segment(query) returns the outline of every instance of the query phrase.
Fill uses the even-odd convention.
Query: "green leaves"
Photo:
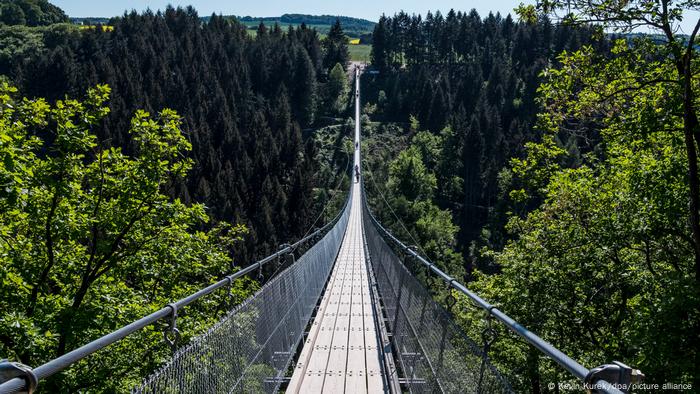
[[[421,154],[416,146],[412,146],[398,155],[397,159],[392,162],[389,169],[389,176],[388,189],[396,196],[402,196],[410,201],[427,200],[431,199],[437,186],[435,175],[427,171]]]
[[[0,89],[0,181],[0,352],[31,365],[38,365],[147,314],[208,284],[230,271],[232,264],[229,254],[246,231],[245,227],[218,223],[208,231],[201,230],[209,220],[202,204],[187,205],[169,197],[168,188],[186,175],[193,163],[186,156],[191,147],[180,131],[181,119],[173,110],[163,110],[156,119],[141,110],[134,115],[130,132],[136,145],[135,155],[127,156],[120,148],[102,147],[90,130],[110,111],[105,106],[111,90],[105,85],[88,90],[85,100],[65,99],[50,107],[44,100],[14,100],[15,90],[4,84]],[[93,385],[105,391],[122,390],[159,364],[168,353],[159,336],[144,331],[120,344],[119,354],[105,351],[43,385],[48,391]],[[217,312],[227,305],[218,294],[189,310],[180,318],[179,325],[188,338],[216,319]],[[114,371],[123,356],[129,357],[129,369],[115,376]],[[247,295],[251,285],[235,285],[238,298]],[[82,373],[89,365],[91,374]]]
[[[544,203],[524,217],[512,215],[508,228],[514,238],[501,251],[489,250],[484,253],[494,259],[502,271],[496,275],[479,277],[473,288],[502,305],[506,313],[588,367],[619,358],[643,370],[649,381],[691,381],[693,364],[676,358],[682,351],[690,360],[697,355],[698,300],[693,268],[693,243],[688,221],[687,159],[682,136],[682,91],[678,74],[665,49],[645,40],[617,41],[609,58],[587,49],[559,56],[560,68],[546,70],[538,93],[543,107],[538,126],[545,134],[541,143],[528,143],[526,158],[511,160],[511,172],[516,188],[509,193],[514,201],[524,201],[536,197]],[[582,138],[599,134],[601,142],[576,165],[567,164],[567,153],[560,142],[571,136]],[[509,369],[527,362],[527,346],[502,346],[495,357]],[[536,361],[527,378],[546,383],[560,380],[554,367]]]
[[[510,198],[517,203],[523,203],[534,194],[540,195],[544,193],[551,176],[557,171],[561,169],[560,159],[567,152],[557,145],[552,135],[544,135],[541,143],[534,143],[530,142],[525,144],[527,155],[525,159],[511,158],[511,164],[513,175],[521,179],[524,187],[510,191]]]
[[[349,102],[348,94],[350,90],[348,78],[344,66],[337,62],[330,71],[328,81],[325,85],[325,93],[326,107],[330,109],[333,115],[342,115],[346,109]]]
[[[381,189],[372,191],[370,195],[385,193],[387,200],[371,204],[383,214],[381,221],[385,224],[393,223],[392,230],[399,238],[409,242],[416,242],[421,251],[427,254],[428,258],[443,270],[456,277],[462,277],[465,272],[461,255],[455,251],[457,234],[460,229],[453,223],[453,215],[450,210],[440,209],[434,200],[437,187],[436,171],[439,161],[445,160],[446,139],[451,135],[451,130],[447,129],[440,135],[435,135],[425,131],[418,132],[413,138],[408,148],[400,151],[396,157],[388,163],[386,189],[379,186],[379,171],[375,170],[370,176],[372,180],[367,185]],[[377,147],[383,142],[395,137],[390,133],[373,135],[368,146]],[[369,167],[376,168],[386,164],[381,156],[373,152],[369,160],[377,160],[377,164],[373,164]],[[393,148],[403,142],[396,140],[388,144],[386,148]],[[403,224],[396,223],[395,216],[390,214],[391,210],[401,219]]]

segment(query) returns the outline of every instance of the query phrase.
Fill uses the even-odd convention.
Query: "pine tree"
[[[371,55],[371,60],[373,67],[375,67],[382,73],[386,73],[388,64],[387,57],[388,59],[387,49],[388,51],[386,24],[388,18],[384,15],[382,15],[374,29],[373,33]]]
[[[339,19],[336,19],[335,23],[331,28],[327,36],[323,41],[324,56],[323,59],[323,65],[326,70],[329,70],[337,64],[339,64],[345,69],[348,64],[350,59],[348,45],[348,41],[347,37],[344,33]]]

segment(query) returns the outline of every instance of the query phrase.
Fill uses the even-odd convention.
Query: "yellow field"
[[[94,25],[82,25],[78,28],[80,28],[80,30],[93,30],[97,27]],[[105,32],[111,32],[115,29],[114,28],[113,26],[106,25],[102,25],[102,30]]]
[[[349,39],[349,44],[354,45],[358,45],[360,44],[360,40],[359,38],[355,38],[353,39]]]

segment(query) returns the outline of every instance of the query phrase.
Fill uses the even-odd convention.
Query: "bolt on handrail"
[[[405,244],[384,228],[371,212],[363,185],[362,192],[362,200],[371,221],[382,234],[399,248],[425,266],[449,286],[462,293],[472,300],[476,305],[501,322],[509,329],[532,345],[546,356],[551,359],[597,392],[608,394],[624,394],[620,390],[610,383],[602,379],[590,382],[591,374],[595,370],[590,370],[571,358],[537,335],[523,326],[500,310],[470,290],[454,278],[450,276]]]
[[[290,245],[286,245],[273,254],[266,257],[186,297],[168,305],[140,319],[46,363],[34,369],[26,368],[23,372],[26,377],[16,377],[5,382],[0,382],[0,394],[15,393],[22,391],[31,391],[37,386],[33,382],[38,382],[59,372],[71,365],[153,323],[173,315],[173,310],[178,310],[211,293],[218,289],[230,284],[236,279],[261,268],[262,266],[294,251],[300,246],[324,233],[339,221],[344,211],[348,209],[352,192],[349,192],[343,207],[331,221],[319,229]]]

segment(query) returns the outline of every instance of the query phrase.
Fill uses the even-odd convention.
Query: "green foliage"
[[[700,321],[697,279],[694,275],[694,258],[692,236],[686,217],[688,208],[687,161],[682,130],[681,90],[674,81],[676,69],[663,56],[652,61],[649,54],[664,49],[641,40],[630,47],[624,40],[615,44],[612,58],[604,57],[587,48],[560,56],[561,67],[547,70],[539,93],[545,109],[538,124],[548,134],[541,143],[528,145],[527,158],[513,161],[513,176],[528,187],[510,192],[523,197],[541,195],[545,203],[525,217],[512,216],[507,228],[515,238],[502,251],[487,250],[503,271],[498,275],[480,276],[474,288],[502,305],[511,316],[588,367],[619,359],[641,369],[652,383],[675,382],[691,383],[697,378],[698,332]],[[558,164],[565,153],[553,140],[562,128],[570,128],[572,124],[586,125],[593,121],[598,125],[602,141],[579,168],[562,168]],[[528,372],[521,383],[529,387],[559,380],[557,369],[532,357],[526,346],[502,346],[496,357],[507,369],[528,364]]]
[[[0,9],[0,21],[5,24],[10,25],[27,25],[26,15],[20,6],[12,2],[9,2],[2,5]]]
[[[318,167],[318,179],[323,181],[315,191],[315,198],[317,205],[325,207],[323,214],[324,223],[332,220],[340,211],[346,202],[347,192],[350,186],[350,170],[352,166],[352,155],[354,151],[354,144],[349,136],[354,125],[351,121],[341,125],[335,125],[319,129],[314,134],[314,143],[317,148],[317,153],[314,159]]]
[[[472,252],[485,243],[501,247],[508,236],[504,230],[508,211],[527,212],[541,202],[526,183],[534,180],[517,178],[524,183],[509,185],[505,191],[500,176],[513,158],[524,160],[528,142],[539,142],[543,135],[533,128],[540,108],[535,99],[537,89],[542,79],[540,72],[549,64],[557,64],[556,55],[564,50],[574,50],[589,44],[595,51],[606,52],[610,42],[604,39],[594,40],[592,29],[552,24],[548,18],[539,17],[531,23],[517,22],[512,17],[490,14],[482,18],[475,10],[465,12],[451,11],[444,14],[437,12],[419,16],[400,12],[390,17],[382,16],[375,27],[373,41],[372,68],[379,73],[363,75],[363,100],[378,104],[372,120],[408,123],[412,133],[425,130],[442,139],[440,157],[437,163],[422,152],[438,179],[434,202],[441,208],[453,211],[453,219],[460,229],[457,236],[458,249],[465,258],[466,270],[470,272],[472,264],[492,266],[491,262],[481,259]],[[572,163],[552,162],[565,166],[574,164],[597,143],[597,134],[573,137],[562,140],[572,153],[580,152],[566,159]],[[526,198],[509,193],[511,186],[536,198]]]
[[[47,26],[31,27],[20,25],[11,26],[0,24],[0,73],[7,73],[9,76],[13,67],[21,76],[22,70],[17,68],[17,63],[22,64],[38,56],[45,56],[49,51],[51,46],[63,41],[67,38],[72,37],[79,38],[79,30],[77,26],[66,24],[55,24]]]
[[[401,13],[381,18],[375,29],[372,59],[380,75],[369,77],[374,91],[363,90],[365,99],[376,100],[382,120],[409,122],[411,115],[441,140],[436,169],[437,189],[432,196],[438,207],[456,212],[460,251],[476,262],[470,287],[530,329],[589,368],[618,359],[642,369],[650,383],[679,382],[699,385],[700,323],[698,194],[697,147],[700,136],[697,112],[698,67],[696,37],[676,34],[685,10],[697,8],[697,2],[651,1],[551,1],[519,6],[520,22],[492,16],[481,20],[476,13],[428,14],[423,20]],[[491,355],[519,392],[546,392],[548,384],[570,379],[570,375],[504,329]],[[475,339],[483,327],[483,314],[461,299],[458,318]],[[658,31],[659,35],[610,42],[601,35],[603,29],[628,33],[639,26]],[[396,213],[410,228],[421,208],[399,198],[394,201]],[[430,169],[434,137],[417,136],[426,167]],[[566,23],[552,25],[550,17]]]
[[[431,199],[437,186],[435,175],[427,170],[420,152],[417,147],[413,146],[401,152],[396,159],[391,164],[389,170],[389,181],[387,186],[389,190],[393,195],[402,197],[410,201],[427,200]]]
[[[65,13],[58,7],[50,3],[46,0],[0,0],[0,23],[11,25],[44,26],[59,23],[68,23],[69,20]]]
[[[410,127],[410,131],[416,133],[414,132],[418,132],[420,128],[420,121],[413,115],[412,114],[409,118]]]
[[[234,17],[239,21],[250,27],[257,27],[260,22],[264,22],[267,25],[272,25],[276,23],[284,27],[291,26],[297,27],[303,24],[308,27],[316,30],[321,34],[327,35],[337,20],[339,20],[345,33],[352,37],[360,37],[371,33],[375,23],[371,21],[363,19],[344,16],[318,15],[296,14],[284,14],[279,17],[253,17],[249,16],[239,17]]]
[[[155,119],[143,111],[138,111],[131,121],[130,133],[135,145],[133,155],[127,155],[119,148],[102,146],[90,130],[110,112],[105,105],[111,91],[105,85],[90,89],[84,101],[65,99],[50,105],[44,100],[14,99],[16,90],[5,84],[0,88],[0,181],[3,187],[0,197],[0,352],[8,357],[36,366],[126,324],[198,289],[231,270],[230,250],[245,231],[244,227],[219,224],[206,232],[198,231],[209,219],[202,204],[187,205],[168,196],[167,190],[186,175],[193,162],[185,157],[191,146],[180,131],[181,119],[173,110],[162,110]],[[79,387],[99,387],[102,392],[124,390],[160,363],[168,354],[157,331],[149,329],[118,345],[118,351],[100,353],[41,385],[49,392],[70,392]],[[187,338],[205,328],[224,304],[215,296],[190,310],[178,322]],[[238,283],[236,289],[239,298],[247,294],[249,286]]]
[[[0,62],[7,63],[14,59],[25,59],[33,54],[37,52],[43,52],[45,49],[41,32],[35,29],[24,26],[8,26],[0,25]]]
[[[412,138],[412,145],[419,151],[424,163],[429,170],[434,171],[436,168],[438,161],[441,159],[443,139],[439,136],[426,131],[420,131]],[[411,128],[419,126],[412,122]]]
[[[327,36],[322,43],[324,51],[323,64],[326,70],[330,69],[339,63],[344,70],[347,66],[350,58],[347,37],[344,32],[339,19],[336,19],[335,23],[331,28]]]
[[[517,14],[521,21],[532,24],[537,22],[538,17],[536,8],[533,4],[528,4],[520,3],[514,10],[516,14]]]
[[[373,207],[381,214],[382,223],[390,226],[392,232],[407,242],[416,242],[421,251],[439,267],[454,276],[462,277],[465,273],[461,256],[455,251],[458,228],[453,222],[452,213],[448,210],[440,209],[434,202],[435,193],[437,189],[436,162],[442,155],[443,138],[421,130],[414,136],[408,148],[399,151],[397,155],[394,150],[401,149],[401,145],[386,144],[389,152],[371,152],[368,160],[373,163],[381,162],[380,154],[396,155],[395,159],[390,161],[386,169],[379,165],[370,165],[371,171],[369,184]],[[370,144],[378,144],[391,138],[386,133],[371,136]],[[386,176],[386,189],[379,185]],[[401,219],[401,223],[397,222],[394,213]],[[439,286],[431,289],[435,291],[440,290]],[[418,274],[422,279],[426,279],[423,274]]]
[[[350,89],[348,77],[343,66],[339,63],[336,63],[329,74],[328,81],[325,85],[325,92],[326,108],[329,108],[334,115],[342,115],[347,108],[349,100],[349,96]]]
[[[213,15],[204,23],[195,10],[169,7],[159,13],[129,13],[109,21],[114,30],[84,29],[66,23],[34,28],[19,26],[0,27],[0,73],[8,76],[26,97],[45,97],[50,102],[81,94],[96,84],[107,83],[115,89],[109,104],[110,112],[94,131],[102,144],[121,148],[132,154],[135,144],[129,132],[131,117],[139,108],[154,112],[162,108],[175,108],[183,118],[182,129],[193,149],[185,154],[194,161],[187,178],[177,181],[166,192],[188,204],[194,201],[205,204],[208,212],[217,221],[247,223],[251,233],[236,250],[236,257],[245,262],[268,254],[282,243],[300,238],[323,207],[314,204],[314,188],[324,188],[326,179],[318,178],[310,134],[301,130],[315,128],[314,123],[334,112],[325,106],[323,86],[317,78],[323,72],[319,33],[304,26],[290,29],[271,29],[262,39],[252,39],[246,35],[245,25]]]
[[[533,196],[541,196],[546,192],[545,188],[548,186],[548,182],[552,175],[561,169],[560,159],[567,152],[558,146],[552,135],[545,135],[540,143],[529,142],[525,144],[526,154],[526,158],[521,159],[517,158],[513,158],[510,163],[512,173],[523,183],[522,188],[514,189],[509,192],[510,198],[516,203],[523,203]]]

